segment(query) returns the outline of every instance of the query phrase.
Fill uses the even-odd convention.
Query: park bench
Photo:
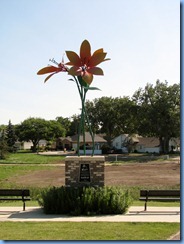
[[[25,211],[25,202],[30,200],[30,191],[27,189],[0,189],[0,201],[22,201],[23,203],[23,211]]]
[[[180,201],[180,190],[140,190],[140,196],[139,200],[141,201],[145,201],[144,210],[145,212],[147,209],[147,202],[150,201],[168,201],[166,202],[175,201]]]

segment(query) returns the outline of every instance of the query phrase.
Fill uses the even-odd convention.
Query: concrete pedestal
[[[100,187],[104,186],[104,171],[105,157],[103,156],[67,156],[65,160],[65,184],[66,186],[79,187],[87,186]]]

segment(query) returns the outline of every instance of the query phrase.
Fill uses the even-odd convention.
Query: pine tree
[[[16,141],[16,137],[14,127],[11,122],[10,119],[8,125],[6,128],[6,138],[7,144],[9,148],[9,151],[12,152],[14,151],[14,146]]]
[[[5,159],[7,155],[8,151],[8,148],[6,140],[6,135],[5,130],[2,130],[0,133],[0,159]]]

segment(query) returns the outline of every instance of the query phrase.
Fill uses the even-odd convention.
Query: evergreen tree
[[[8,126],[6,128],[6,138],[7,144],[9,148],[9,151],[12,152],[14,151],[14,146],[17,138],[16,138],[14,126],[12,124],[10,120],[9,121]]]
[[[5,159],[7,155],[8,151],[8,148],[6,140],[6,135],[5,130],[2,130],[0,133],[0,159]]]

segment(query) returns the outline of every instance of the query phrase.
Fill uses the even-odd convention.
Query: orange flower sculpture
[[[39,75],[47,74],[49,73],[51,74],[45,78],[44,83],[55,74],[62,72],[68,72],[68,74],[72,76],[71,80],[76,82],[79,93],[81,100],[82,107],[79,127],[78,136],[78,148],[77,146],[78,155],[80,155],[79,150],[79,146],[80,142],[79,140],[81,133],[83,134],[84,154],[86,156],[85,135],[85,120],[87,122],[92,139],[93,145],[92,155],[94,155],[94,134],[91,127],[87,113],[85,105],[86,94],[88,90],[100,90],[95,87],[89,87],[93,80],[93,75],[103,75],[103,70],[96,65],[108,60],[110,59],[105,59],[107,53],[104,52],[102,48],[97,50],[91,55],[91,48],[90,43],[86,40],[84,40],[81,45],[80,50],[80,55],[79,55],[72,51],[66,51],[66,54],[69,60],[65,65],[63,59],[61,63],[57,63],[54,59],[50,60],[57,66],[50,65],[41,69],[36,73]],[[67,66],[71,66],[70,68]]]
[[[51,65],[43,68],[36,73],[39,75],[44,75],[42,74],[52,73],[43,81],[45,82],[52,76],[57,73],[60,72],[67,72],[68,68],[63,64],[65,63],[59,63],[59,64],[55,61],[53,60],[49,60],[58,65],[58,67],[52,66]]]
[[[88,84],[90,85],[93,79],[93,75],[103,75],[103,71],[101,68],[97,67],[96,66],[102,62],[110,59],[105,59],[107,53],[105,53],[104,54],[103,49],[99,49],[94,52],[92,56],[91,53],[91,48],[90,43],[86,40],[84,40],[80,48],[80,58],[75,52],[71,51],[66,51],[66,54],[70,62],[67,63],[67,65],[71,65],[73,66],[69,69],[68,73],[74,76],[81,76],[84,81]]]

